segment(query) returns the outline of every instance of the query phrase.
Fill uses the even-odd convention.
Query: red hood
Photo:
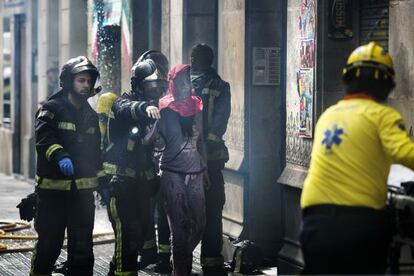
[[[163,97],[159,100],[159,107],[160,111],[163,109],[168,108],[178,113],[184,117],[188,117],[202,111],[203,106],[202,101],[200,97],[196,96],[194,90],[191,85],[190,72],[190,65],[181,64],[172,68],[169,72],[168,77],[169,85],[167,95]]]

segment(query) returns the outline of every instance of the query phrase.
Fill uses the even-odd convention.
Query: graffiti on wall
[[[300,100],[299,109],[299,136],[305,138],[311,138],[313,130],[313,112],[314,92],[315,60],[315,48],[316,12],[316,5],[315,0],[301,0],[299,21],[300,39],[299,47],[300,63],[300,67],[297,73],[297,89]]]

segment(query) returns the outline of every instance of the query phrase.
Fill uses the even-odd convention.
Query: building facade
[[[307,0],[213,0],[141,0],[137,1],[117,0],[3,0],[0,9],[0,43],[3,55],[0,64],[3,73],[0,77],[0,138],[2,157],[0,161],[0,172],[21,175],[29,179],[34,177],[33,117],[39,103],[49,95],[48,76],[50,69],[60,68],[69,57],[87,54],[98,66],[101,72],[104,91],[122,92],[129,89],[130,67],[142,53],[149,49],[161,50],[169,58],[171,65],[189,62],[190,47],[199,42],[208,43],[215,51],[214,65],[223,79],[230,83],[232,96],[232,112],[225,138],[230,152],[230,159],[224,171],[227,198],[223,215],[224,231],[227,236],[253,240],[261,247],[266,257],[278,265],[280,274],[297,273],[303,266],[298,235],[300,220],[300,194],[310,160],[313,130],[319,115],[328,107],[343,97],[344,93],[340,78],[347,56],[358,45],[374,40],[386,47],[394,58],[397,80],[397,86],[389,102],[401,111],[412,134],[414,84],[411,77],[414,66],[414,35],[410,27],[413,22],[414,0],[329,0],[325,1]],[[226,242],[225,253],[231,257],[232,248]]]

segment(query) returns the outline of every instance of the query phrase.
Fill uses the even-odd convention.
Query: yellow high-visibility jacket
[[[370,99],[361,97],[350,97],[339,102],[326,110],[320,118],[316,126],[310,168],[302,190],[301,208],[321,204],[329,204],[367,207],[377,209],[385,208],[387,189],[387,180],[391,163],[399,163],[414,170],[414,144],[407,133],[401,114],[393,108]]]

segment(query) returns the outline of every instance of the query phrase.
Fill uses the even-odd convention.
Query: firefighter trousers
[[[210,180],[210,186],[205,191],[206,215],[206,228],[202,239],[201,254],[201,264],[203,268],[218,267],[222,267],[224,260],[222,254],[222,237],[223,233],[222,216],[223,207],[225,202],[225,198],[224,181],[222,171],[224,167],[224,161],[220,160],[216,160],[214,161],[208,161],[208,173]]]
[[[149,223],[150,197],[147,181],[142,178],[138,179],[123,177],[119,177],[118,183],[111,183],[115,186],[110,199],[108,211],[108,215],[114,231],[115,237],[115,250],[110,269],[109,275],[137,275],[137,262],[138,252],[142,249]]]
[[[172,236],[173,272],[173,276],[186,276],[191,275],[193,251],[201,239],[204,231],[205,223],[205,208],[203,184],[203,174],[195,174],[191,175],[164,171],[161,178],[161,194],[163,203],[167,216]]]
[[[39,198],[38,209],[35,219],[35,228],[38,234],[38,238],[32,258],[31,275],[47,275],[52,272],[55,262],[60,254],[64,239],[66,229],[67,229],[68,259],[68,275],[93,275],[94,256],[93,253],[93,233],[95,209],[93,192],[90,190],[75,190],[73,186],[71,191],[37,190]]]

